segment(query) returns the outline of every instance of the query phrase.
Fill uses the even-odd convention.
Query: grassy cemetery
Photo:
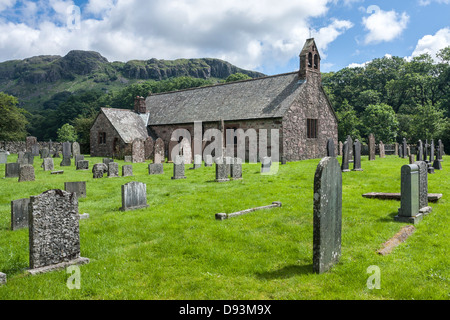
[[[0,287],[0,300],[31,299],[79,299],[200,300],[242,299],[293,300],[348,299],[369,300],[450,300],[450,201],[450,156],[444,156],[441,169],[428,176],[428,192],[444,195],[436,202],[430,202],[433,211],[414,226],[415,231],[384,256],[378,253],[400,230],[411,224],[395,221],[401,201],[363,198],[363,194],[374,192],[400,193],[402,166],[409,164],[409,159],[391,155],[370,161],[366,155],[361,157],[361,171],[342,172],[342,246],[340,259],[329,271],[321,274],[313,273],[313,228],[314,176],[320,159],[291,162],[280,166],[276,175],[261,175],[261,164],[242,164],[242,180],[216,182],[215,165],[189,170],[193,165],[185,165],[185,179],[173,180],[173,163],[163,163],[164,174],[149,176],[148,165],[152,162],[132,163],[117,159],[119,176],[93,179],[92,167],[104,159],[84,155],[89,164],[89,170],[76,170],[73,158],[70,166],[60,167],[61,159],[55,158],[53,171],[65,171],[61,174],[52,174],[41,167],[42,159],[34,157],[35,181],[19,182],[17,178],[5,178],[5,164],[0,164],[0,272],[7,274],[7,283]],[[30,266],[28,228],[11,231],[11,201],[36,196],[53,189],[64,190],[66,182],[86,181],[86,198],[78,198],[79,215],[88,214],[88,218],[79,220],[80,254],[90,262],[80,266],[80,289],[71,289],[68,284],[72,274],[65,269],[34,275],[26,273]],[[147,207],[128,211],[122,211],[121,186],[133,181],[146,184]],[[223,220],[216,220],[217,213],[230,214],[248,209],[271,205],[275,201],[282,205],[251,212]],[[369,284],[375,266],[379,271],[379,282],[376,288]],[[122,177],[123,165],[132,165],[133,176]],[[7,163],[16,162],[18,154],[10,154]]]

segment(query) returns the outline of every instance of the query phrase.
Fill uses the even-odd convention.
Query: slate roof
[[[235,120],[270,118],[282,118],[302,88],[303,81],[299,81],[298,72],[277,75],[204,87],[151,95],[146,100],[146,106],[149,117],[148,125],[159,125],[191,123],[195,121],[209,122]]]
[[[147,127],[145,121],[142,116],[136,113],[132,110],[119,109],[107,108],[101,108],[102,111],[125,143],[131,143],[137,138],[144,140],[148,137]]]

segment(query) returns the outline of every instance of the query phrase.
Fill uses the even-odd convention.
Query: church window
[[[307,138],[314,139],[318,138],[317,137],[318,129],[318,119],[307,119]]]

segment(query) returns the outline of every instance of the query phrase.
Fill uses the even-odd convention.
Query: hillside
[[[50,55],[33,57],[21,60],[13,60],[0,63],[0,91],[17,97],[22,107],[30,112],[42,110],[44,103],[57,93],[66,91],[72,93],[81,91],[97,89],[106,92],[123,88],[136,82],[148,80],[162,80],[185,76],[202,79],[209,79],[217,81],[226,78],[230,75],[239,72],[254,78],[264,74],[239,68],[225,61],[209,58],[195,59],[160,60],[156,59],[145,60],[133,60],[126,62],[110,62],[98,52],[74,50],[69,52],[65,57]]]

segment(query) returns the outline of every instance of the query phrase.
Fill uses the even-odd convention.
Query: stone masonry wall
[[[16,154],[19,152],[26,152],[26,141],[0,141],[0,150],[4,150],[9,152],[11,154]],[[62,143],[56,142],[52,142],[52,146],[53,150],[62,152]],[[49,142],[41,142],[37,141],[41,151],[44,148],[48,148],[49,146]]]

